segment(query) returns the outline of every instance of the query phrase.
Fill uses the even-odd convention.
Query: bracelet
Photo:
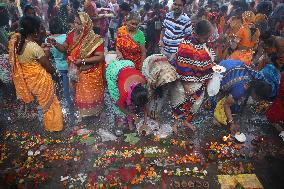
[[[85,59],[82,59],[81,63],[84,65],[86,65]]]
[[[234,122],[233,118],[232,120],[230,120],[229,119],[228,124],[232,124]]]

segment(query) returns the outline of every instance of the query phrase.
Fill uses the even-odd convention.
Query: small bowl
[[[237,141],[242,143],[246,141],[246,137],[244,133],[236,133],[238,134],[234,134],[236,135],[234,136]]]
[[[224,73],[226,70],[226,68],[222,66],[218,65],[216,65],[212,67],[212,70],[217,73]]]

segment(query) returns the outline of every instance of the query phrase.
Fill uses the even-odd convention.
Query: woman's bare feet
[[[178,132],[178,122],[179,121],[175,120],[172,126],[172,128],[173,134],[177,134]]]
[[[132,121],[128,123],[129,129],[130,131],[134,131],[134,123]]]
[[[190,123],[186,121],[184,121],[183,125],[188,128],[192,130],[194,133],[196,131],[196,127],[194,126]]]
[[[147,124],[143,124],[139,129],[139,134],[143,134],[145,132],[143,132],[144,130],[147,134],[149,131],[148,132],[149,128]]]

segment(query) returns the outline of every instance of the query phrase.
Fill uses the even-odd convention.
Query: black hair
[[[5,7],[7,6],[0,6],[0,19],[1,17],[0,22],[0,27],[5,26],[7,26],[9,23],[9,13],[7,8]]]
[[[55,0],[49,0],[48,4],[47,15],[50,16],[55,5]]]
[[[240,110],[241,114],[243,114],[246,106],[248,102],[249,97],[254,93],[260,100],[267,100],[271,98],[272,87],[267,83],[261,80],[253,80],[248,83],[249,87],[247,90],[245,99],[243,105],[242,105]]]
[[[71,1],[72,5],[72,7],[75,11],[79,11],[78,10],[80,7],[80,2],[77,0],[73,0]]]
[[[102,4],[99,2],[97,2],[95,3],[97,8],[102,8]]]
[[[255,1],[253,1],[249,3],[250,7],[253,7],[251,8],[255,7],[255,3],[256,5]]]
[[[26,15],[26,14],[28,10],[34,10],[35,11],[34,7],[30,4],[27,4],[24,8],[23,14]]]
[[[272,12],[272,3],[270,2],[265,1],[261,2],[257,5],[256,10],[257,13],[261,13],[267,15],[265,16],[269,16]]]
[[[272,31],[268,30],[264,31],[260,36],[260,38],[262,41],[266,41],[271,38],[272,34]]]
[[[20,25],[20,29],[19,33],[21,34],[21,38],[18,45],[17,50],[17,54],[21,54],[20,53],[23,47],[25,40],[27,36],[38,32],[39,34],[40,30],[40,19],[34,16],[24,16],[21,20]]]
[[[161,4],[157,3],[155,3],[153,7],[154,10],[159,9],[161,8]]]
[[[131,12],[132,9],[131,8],[129,4],[124,2],[118,6],[120,7],[119,8],[124,11]]]
[[[149,3],[145,3],[144,7],[142,7],[146,10],[144,11],[149,11],[151,8],[151,4]]]
[[[265,21],[261,21],[256,23],[256,27],[258,28],[260,32],[260,36],[264,34],[262,33],[265,33],[268,29],[269,31],[269,24],[267,20],[263,20]]]
[[[49,22],[49,30],[52,35],[57,34],[61,34],[65,33],[63,31],[62,25],[61,25],[58,17],[56,17],[52,18]]]
[[[131,94],[131,100],[132,102],[138,109],[143,107],[144,106],[148,103],[148,99],[147,92],[146,88],[144,87],[140,84],[138,84],[133,90]]]
[[[220,12],[223,12],[221,13],[226,14],[228,10],[228,6],[224,5],[220,7]]]
[[[68,22],[67,20],[68,24],[74,23],[75,19],[75,17],[79,17],[78,14],[78,12],[75,12],[68,15]]]
[[[210,33],[212,28],[211,23],[207,20],[202,20],[198,22],[197,21],[195,28],[195,33],[200,36],[206,36]]]
[[[206,14],[206,9],[202,7],[203,8],[199,8],[197,12],[197,17],[200,18]]]
[[[163,87],[164,86],[160,86],[156,88],[155,91],[155,95],[159,97],[160,98],[162,98],[164,92]]]
[[[251,95],[254,92],[257,96],[258,97],[261,99],[265,100],[270,98],[271,97],[272,89],[271,85],[270,85],[266,82],[262,80],[251,80],[253,81],[249,82],[249,90],[248,88],[249,93],[247,94]]]

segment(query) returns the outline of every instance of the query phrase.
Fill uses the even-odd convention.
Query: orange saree
[[[55,94],[54,85],[51,75],[44,69],[38,61],[38,59],[44,56],[44,52],[42,48],[34,42],[27,42],[24,50],[21,55],[17,55],[16,51],[16,47],[20,36],[19,34],[14,34],[9,42],[9,61],[12,67],[12,76],[13,80],[16,90],[17,97],[22,100],[26,103],[30,103],[35,99],[37,100],[44,114],[44,124],[45,130],[52,132],[53,131],[61,131],[63,128],[63,116],[61,107],[58,99]]]
[[[102,111],[104,102],[104,92],[105,84],[103,75],[104,71],[104,62],[93,65],[89,65],[81,66],[80,69],[79,79],[77,83],[75,83],[75,106],[79,112],[81,117],[91,116],[95,115],[96,116]],[[86,13],[79,13],[80,19],[84,27],[84,29],[81,35],[77,41],[73,41],[74,31],[70,32],[67,37],[66,41],[68,45],[68,56],[73,57],[70,59],[82,59],[86,58],[91,57],[97,52],[104,52],[103,39],[98,35],[94,34],[93,29],[92,31],[93,26],[92,21]]]
[[[142,58],[142,54],[140,45],[144,45],[145,43],[145,38],[143,32],[140,30],[138,30],[136,34],[132,37],[128,34],[126,27],[127,26],[123,26],[118,29],[116,44],[116,45],[118,49],[122,54],[123,58],[126,60],[130,60],[133,62],[134,62],[136,69],[141,70],[142,64],[141,60]]]
[[[238,49],[233,52],[229,58],[229,59],[236,60],[240,60],[246,64],[246,65],[251,66],[254,52],[254,49],[257,45],[259,41],[260,33],[259,29],[257,29],[254,25],[255,21],[255,17],[254,13],[250,11],[247,11],[242,14],[243,22],[244,22],[242,26],[236,34],[237,39],[239,40]],[[252,33],[251,29],[255,30],[253,34]]]

